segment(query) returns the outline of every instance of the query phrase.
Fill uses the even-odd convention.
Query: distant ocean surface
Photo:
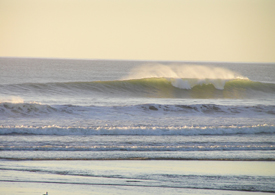
[[[10,171],[33,172],[33,167],[13,166],[6,162],[49,160],[61,161],[66,160],[124,160],[204,160],[227,161],[275,161],[275,64],[179,62],[157,62],[135,61],[101,60],[36,59],[20,58],[0,58],[0,171]],[[243,191],[274,192],[275,175],[266,177],[262,176],[256,177],[238,176],[231,178],[219,176],[210,178],[221,184],[210,186],[196,183],[184,184],[189,188],[206,189],[222,189]],[[79,171],[75,170],[60,173],[52,170],[44,170],[35,168],[37,172],[83,176]],[[176,182],[167,186],[178,187],[183,185],[177,175],[161,175],[160,179],[170,178]],[[131,179],[155,179],[156,175],[152,176],[135,176]],[[1,181],[14,181],[17,179],[6,177]],[[238,181],[247,182],[239,186]],[[233,180],[237,183],[227,184]],[[90,176],[96,173],[85,173]]]

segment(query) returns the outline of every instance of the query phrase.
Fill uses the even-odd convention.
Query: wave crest
[[[4,113],[7,116],[32,116],[38,114],[46,114],[57,111],[58,110],[48,105],[43,105],[36,103],[10,103],[6,102],[4,103],[0,103],[0,113]]]
[[[240,79],[247,78],[238,73],[232,71],[224,68],[210,66],[192,65],[180,65],[176,64],[172,65],[154,64],[144,64],[144,65],[134,68],[127,77],[123,78],[127,80],[131,79],[154,78],[183,78],[206,79]]]

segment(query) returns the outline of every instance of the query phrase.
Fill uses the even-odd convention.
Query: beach
[[[65,160],[63,161],[14,161],[8,164],[1,162],[2,171],[1,178],[1,191],[5,194],[41,194],[47,191],[50,194],[130,194],[207,194],[267,194],[268,191],[274,192],[275,163],[266,161],[260,162],[251,161],[247,162],[241,161],[169,161],[165,160],[153,161],[143,161],[139,160],[123,161],[119,160],[109,161],[85,161]],[[268,184],[270,188],[261,192]]]
[[[79,194],[263,194],[274,193],[275,173],[275,103],[275,65],[270,63],[185,62],[102,60],[53,59],[34,58],[0,58],[0,192],[6,195],[17,194]]]

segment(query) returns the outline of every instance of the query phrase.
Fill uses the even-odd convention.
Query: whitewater
[[[213,161],[213,163],[236,162],[259,163],[263,163],[262,167],[274,168],[275,150],[275,64],[188,62],[157,62],[106,60],[92,60],[16,58],[0,58],[0,173],[0,182],[25,182],[30,183],[35,182],[23,175],[46,174],[43,178],[38,179],[40,183],[59,183],[76,184],[79,180],[89,185],[102,185],[107,183],[117,186],[145,186],[155,188],[165,187],[170,189],[198,189],[225,190],[241,192],[274,192],[275,173],[250,175],[246,173],[240,175],[228,173],[221,175],[217,173],[208,174],[198,173],[187,174],[174,172],[160,174],[149,172],[143,173],[117,172],[119,169],[108,172],[93,171],[86,169],[84,173],[81,166],[73,168],[64,162],[78,163],[85,167],[87,163],[97,163],[93,161],[103,161],[108,164],[110,160],[117,160],[123,164],[129,161],[142,162],[147,160],[156,161],[178,161],[182,163],[204,161]],[[55,168],[43,165],[36,167],[35,163],[39,162],[56,163]],[[55,177],[54,181],[47,179],[46,175]],[[94,178],[103,179],[99,184]],[[23,176],[12,176],[15,173]],[[59,165],[63,167],[61,172]]]

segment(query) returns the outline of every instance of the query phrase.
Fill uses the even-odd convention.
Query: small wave
[[[198,113],[203,114],[246,114],[250,113],[251,114],[255,113],[259,114],[260,113],[271,114],[271,115],[275,114],[275,106],[267,106],[263,105],[251,106],[229,106],[225,105],[207,104],[184,105],[171,105],[151,104],[146,104],[142,105],[138,105],[137,107],[141,107],[145,110],[155,111],[172,112],[195,113],[198,114]]]
[[[223,135],[248,134],[275,134],[275,125],[269,125],[265,124],[263,125],[241,126],[233,126],[194,126],[105,126],[83,127],[72,127],[50,126],[37,127],[29,126],[0,126],[0,135],[10,135],[14,134],[29,135],[146,135],[153,135],[157,136],[168,135]]]
[[[43,105],[36,103],[10,103],[6,102],[4,103],[0,103],[0,114],[8,116],[32,116],[38,114],[46,114],[50,113],[55,112],[58,110],[48,105]]]
[[[11,160],[33,160],[31,161],[40,160],[53,160],[57,161],[68,160],[108,160],[204,160],[227,161],[275,161],[274,154],[274,150],[266,151],[268,150],[257,150],[259,151],[252,150],[240,151],[242,150],[228,151],[219,150],[219,151],[167,151],[156,151],[152,152],[144,151],[83,151],[70,151],[66,152],[62,151],[58,151],[50,152],[50,156],[48,151],[1,151],[0,159]],[[39,172],[39,169],[24,170],[20,169],[20,171],[35,171]],[[64,172],[56,173],[57,174],[69,174]],[[9,170],[4,168],[0,168],[0,170]]]
[[[175,114],[179,113],[188,115],[192,114],[197,115],[213,114],[232,115],[239,115],[241,116],[245,114],[253,115],[254,114],[271,115],[275,115],[275,105],[266,105],[244,106],[234,106],[226,105],[206,104],[182,105],[174,105],[152,104],[148,104],[117,106],[87,106],[65,105],[45,105],[37,103],[6,103],[0,103],[0,116],[13,117],[38,117],[49,116],[51,115],[55,117],[66,115],[69,115],[77,117],[78,115],[83,116],[91,116],[98,112],[98,117],[105,115],[111,116],[111,113],[117,113],[121,114],[126,113],[130,113],[134,116],[137,115],[144,115],[144,111],[148,113],[152,112],[153,113],[163,114],[168,113]]]
[[[235,145],[229,145],[231,144],[226,145],[223,143],[210,143],[205,146],[196,144],[192,145],[189,143],[191,145],[165,145],[161,146],[141,145],[143,146],[137,145],[117,146],[113,145],[109,145],[83,146],[56,146],[52,145],[34,146],[0,146],[0,151],[152,151],[150,152],[156,151],[160,151],[158,152],[165,151],[245,151],[254,151],[258,150],[265,151],[275,150],[275,145],[259,144],[254,144],[247,145],[243,144]]]

